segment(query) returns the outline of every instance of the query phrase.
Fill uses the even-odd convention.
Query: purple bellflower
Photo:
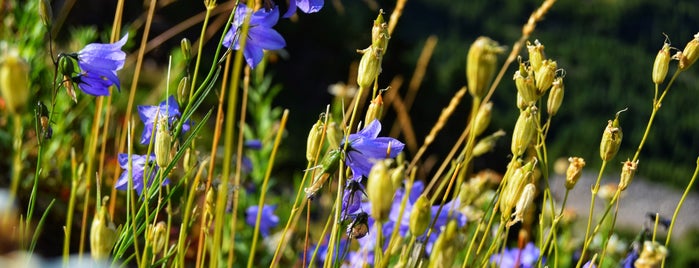
[[[149,173],[146,178],[144,178],[146,170],[146,155],[134,155],[132,157],[132,164],[133,168],[132,173],[132,179],[133,189],[136,190],[139,196],[141,195],[144,189],[144,181],[147,180],[148,186],[152,184],[158,169],[157,165],[155,165],[155,155],[151,155],[149,158],[148,168]],[[128,190],[129,182],[130,179],[128,175],[128,155],[123,153],[118,155],[118,160],[119,164],[123,170],[115,186],[116,189],[121,190]],[[163,180],[162,185],[170,184],[167,178]]]
[[[280,49],[286,46],[286,42],[278,32],[272,28],[277,22],[279,18],[279,11],[277,5],[273,9],[269,10],[261,9],[253,13],[251,19],[246,44],[243,52],[246,62],[253,70],[263,58],[263,50],[273,50]],[[243,4],[239,4],[237,8],[232,26],[225,36],[223,42],[223,46],[236,50],[240,50],[240,32],[248,10],[247,6]]]
[[[535,267],[537,261],[540,254],[540,250],[530,241],[523,249],[516,248],[506,249],[502,254],[498,253],[491,256],[490,261],[498,265],[498,267],[509,268],[528,268]]]
[[[144,128],[140,142],[140,143],[145,145],[149,144],[153,131],[154,124],[156,121],[156,117],[162,118],[163,117],[168,117],[168,126],[174,126],[175,120],[179,119],[181,115],[178,104],[174,96],[170,96],[168,99],[162,102],[157,106],[138,106],[138,112],[140,117],[144,124]],[[189,130],[190,126],[190,120],[182,124],[182,130],[183,133]]]
[[[274,228],[279,222],[279,217],[274,214],[274,210],[276,209],[276,205],[263,205],[261,219],[259,228],[261,233],[263,237],[267,237],[270,233],[270,229]],[[246,212],[246,223],[249,225],[254,227],[256,223],[256,218],[258,214],[258,205],[247,207]]]
[[[396,139],[389,137],[377,137],[381,129],[381,124],[378,120],[374,120],[363,129],[356,133],[349,135],[349,144],[345,159],[347,165],[352,171],[354,177],[363,176],[367,177],[374,163],[379,160],[387,158],[394,158],[404,149],[404,144]],[[390,155],[386,153],[390,151]]]
[[[120,82],[117,76],[116,72],[123,68],[126,55],[121,49],[128,39],[128,34],[115,43],[109,44],[93,43],[89,44],[77,53],[78,65],[82,71],[74,80],[78,82],[78,87],[85,93],[95,96],[100,96],[109,95],[109,86],[114,85],[120,90]]]
[[[303,12],[308,14],[318,12],[322,8],[324,4],[324,0],[290,0],[289,7],[287,11],[283,16],[283,18],[288,18],[292,16],[296,12],[297,8]]]

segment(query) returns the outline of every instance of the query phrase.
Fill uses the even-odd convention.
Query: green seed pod
[[[429,226],[431,218],[431,204],[429,200],[426,195],[422,194],[418,198],[413,205],[413,208],[409,220],[409,229],[411,233],[415,236],[420,236],[426,231]]]
[[[167,227],[165,222],[159,221],[151,230],[150,243],[151,243],[153,254],[157,254],[162,251],[165,247],[165,243],[167,234]]]
[[[185,75],[180,81],[178,85],[177,92],[177,101],[179,105],[179,107],[186,107],[188,102],[190,87],[189,82],[189,78]]]
[[[490,38],[481,36],[471,45],[467,57],[466,76],[468,84],[469,93],[475,98],[480,98],[484,95],[494,76],[497,62],[497,54],[503,53],[504,49],[498,45],[498,43]]]
[[[47,27],[51,25],[53,19],[52,15],[52,8],[50,4],[49,0],[41,0],[39,11],[39,15],[41,19],[43,24]]]
[[[659,51],[655,59],[652,71],[652,81],[656,84],[661,84],[664,80],[668,72],[669,64],[671,59],[670,50],[670,43],[665,42],[663,46]]]
[[[358,52],[363,54],[359,64],[357,76],[357,82],[360,88],[367,88],[371,87],[374,81],[377,77],[381,70],[381,61],[380,52],[376,51],[372,46],[368,48],[363,50],[358,50]]]
[[[326,138],[329,144],[330,148],[339,148],[343,137],[343,135],[342,131],[337,123],[331,120],[328,124],[326,132]]]
[[[108,213],[106,205],[109,198],[105,196],[102,201],[102,206],[94,217],[91,226],[90,239],[91,255],[94,260],[103,260],[109,257],[117,237],[118,232],[114,224],[111,220]]]
[[[520,96],[523,100],[527,107],[528,106],[537,101],[539,97],[534,78],[532,75],[528,75],[526,71],[524,72],[520,71],[516,71],[514,77],[516,87],[518,92]]]
[[[189,39],[185,38],[184,37],[181,41],[180,45],[182,54],[183,54],[184,60],[185,62],[189,62],[191,58],[191,42]]]
[[[75,64],[73,59],[71,55],[69,55],[61,53],[58,57],[59,72],[65,76],[70,77],[71,77],[76,73]]]
[[[398,189],[406,179],[405,169],[405,165],[399,165],[395,168],[390,169],[390,178],[393,185],[394,189]],[[394,162],[398,162],[397,158]]]
[[[379,222],[383,223],[387,220],[392,204],[393,197],[396,190],[390,176],[391,174],[390,167],[393,163],[393,159],[387,159],[376,162],[369,173],[366,192],[370,203],[372,216]]]
[[[548,96],[547,103],[547,112],[550,116],[554,116],[557,112],[561,106],[564,95],[564,86],[563,82],[562,77],[557,77],[554,81]]]
[[[382,94],[378,94],[375,99],[371,101],[370,105],[368,106],[364,121],[367,125],[373,121],[375,119],[380,120],[382,115],[382,112],[384,104],[382,97]]]
[[[529,56],[529,60],[530,64],[533,69],[533,70],[537,70],[542,66],[542,62],[543,62],[545,58],[544,51],[544,46],[538,41],[540,40],[535,40],[533,45],[530,44],[532,43],[527,42],[527,48]]]
[[[17,114],[21,113],[25,110],[28,97],[30,93],[29,70],[29,64],[23,59],[16,55],[8,54],[0,59],[0,92],[5,100],[6,105],[9,112]]]
[[[699,48],[699,32],[693,36],[694,37],[685,47],[680,56],[679,61],[679,70],[685,70],[691,66],[695,62],[699,56],[699,51],[697,51]]]
[[[571,157],[567,160],[569,161],[569,165],[566,171],[566,181],[565,185],[568,190],[571,190],[575,185],[581,176],[582,174],[582,169],[586,164],[583,158],[577,157]]]
[[[185,149],[185,153],[183,157],[183,165],[185,174],[187,174],[191,172],[196,166],[198,162],[197,156],[197,152],[193,149],[189,147]]]
[[[620,146],[623,137],[623,133],[619,123],[619,114],[627,109],[617,112],[616,116],[614,120],[609,120],[607,125],[603,133],[600,146],[600,153],[601,159],[605,161],[609,161],[614,158]]]
[[[537,110],[536,106],[531,106],[525,110],[521,111],[513,131],[512,138],[511,151],[514,157],[518,157],[522,155],[526,150],[533,139],[534,139],[537,132],[536,121],[535,123]]]
[[[475,136],[479,136],[481,134],[485,131],[489,124],[491,119],[493,103],[492,102],[488,102],[480,106],[478,113],[475,118],[473,129]]]
[[[515,170],[505,183],[499,201],[500,210],[504,218],[509,217],[511,211],[515,206],[520,197],[525,185],[531,181],[533,173],[537,161],[535,157],[534,159],[523,166]]]
[[[550,60],[544,60],[541,67],[539,69],[535,69],[535,74],[536,86],[540,97],[542,95],[551,87],[554,80],[557,67],[556,61]]]
[[[312,163],[316,161],[315,155],[322,145],[322,137],[324,125],[322,118],[322,115],[313,126],[312,126],[307,138],[306,158],[308,162]]]
[[[476,157],[480,156],[486,153],[491,151],[494,147],[496,143],[499,138],[505,135],[505,131],[499,130],[494,133],[488,136],[483,138],[477,142],[473,149],[472,156]]]
[[[623,165],[620,180],[618,187],[619,187],[620,191],[624,191],[632,181],[638,166],[638,160],[634,162],[628,160],[623,163]]]
[[[170,152],[172,147],[172,137],[170,134],[166,115],[161,114],[158,119],[157,123],[157,130],[155,136],[154,151],[157,165],[162,168],[167,167],[171,160],[171,156]]]

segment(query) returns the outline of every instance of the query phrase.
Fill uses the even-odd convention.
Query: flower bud
[[[527,106],[537,101],[539,97],[533,75],[528,75],[527,71],[525,71],[521,68],[520,70],[515,72],[514,78],[516,87],[518,92],[526,105]]]
[[[620,179],[619,186],[620,191],[624,191],[632,181],[638,166],[638,160],[634,162],[629,160],[628,160],[623,163],[623,165]]]
[[[186,75],[180,81],[178,85],[177,92],[177,101],[179,105],[179,107],[186,107],[187,105],[190,90],[189,79]]]
[[[524,214],[526,210],[530,207],[534,199],[536,191],[536,186],[532,183],[527,183],[524,187],[515,208],[515,212],[511,216],[515,218],[511,220],[507,223],[508,227],[513,225],[518,222],[524,222]]]
[[[185,38],[184,37],[181,41],[180,45],[182,54],[183,54],[184,60],[185,62],[189,62],[191,58],[191,42],[189,39]]]
[[[63,54],[59,54],[58,58],[59,72],[65,76],[70,77],[71,77],[76,73],[75,64],[73,59],[71,55],[65,54],[61,53]]]
[[[374,100],[373,99],[367,109],[364,122],[369,123],[374,121],[374,119],[380,120],[382,115],[382,112],[384,104],[382,97],[382,94],[378,94]]]
[[[334,149],[339,148],[343,137],[343,135],[342,131],[337,123],[331,120],[328,124],[326,132],[326,138],[329,144],[330,148]]]
[[[0,93],[4,97],[9,113],[22,113],[26,106],[30,91],[29,85],[29,64],[23,59],[16,55],[8,54],[0,59]]]
[[[402,183],[406,180],[405,169],[405,165],[399,165],[395,168],[390,169],[390,178],[393,185],[394,189],[397,189],[401,187]],[[400,163],[398,158],[394,161]]]
[[[91,255],[94,260],[102,260],[108,258],[115,242],[116,241],[118,232],[114,224],[109,217],[106,205],[109,198],[105,196],[102,201],[102,205],[97,213],[94,217],[91,226],[90,239]]]
[[[561,106],[564,95],[564,89],[563,80],[560,76],[554,79],[553,84],[548,96],[547,103],[547,112],[550,116],[554,116],[557,112]]]
[[[521,111],[513,131],[512,138],[511,151],[514,157],[519,157],[524,153],[531,142],[533,138],[534,139],[537,132],[536,121],[536,113],[537,109],[534,105],[525,110]]]
[[[323,125],[322,115],[312,127],[308,135],[307,140],[306,157],[307,161],[311,163],[315,162],[316,158],[315,159],[316,154],[322,145],[322,139],[324,124]]]
[[[429,226],[431,218],[431,204],[429,200],[424,193],[418,197],[418,198],[413,205],[409,220],[409,229],[411,233],[415,236],[420,236],[426,231]]]
[[[388,29],[388,24],[384,21],[383,14],[383,10],[380,10],[378,15],[372,27],[372,46],[379,55],[379,56],[383,56],[385,54],[390,36]],[[366,122],[371,122],[370,120]]]
[[[52,15],[52,8],[50,4],[49,0],[41,0],[39,11],[39,15],[41,19],[43,24],[47,27],[51,25],[53,19]]]
[[[668,255],[668,251],[666,247],[657,242],[653,241],[644,241],[642,250],[638,258],[634,263],[634,266],[638,268],[650,268],[661,267],[662,262],[664,258]]]
[[[393,159],[385,159],[375,163],[370,172],[368,177],[367,188],[367,196],[371,205],[371,211],[372,215],[377,221],[382,223],[387,220],[392,204],[393,197],[396,190],[390,176],[390,167],[393,163]]]
[[[695,62],[699,56],[699,51],[697,51],[699,48],[699,33],[697,33],[691,41],[686,45],[684,49],[681,53],[681,57],[679,59],[679,70],[685,70],[691,66]]]
[[[664,80],[668,72],[669,64],[671,59],[670,50],[670,43],[665,42],[663,46],[659,51],[655,59],[652,71],[652,81],[656,84],[661,84]]]
[[[154,150],[157,165],[162,168],[167,167],[171,160],[171,156],[170,151],[172,147],[172,137],[170,134],[168,124],[168,120],[166,115],[161,114],[158,119],[155,137]]]
[[[556,61],[550,60],[544,60],[541,67],[539,69],[535,69],[535,75],[536,85],[538,92],[539,96],[543,95],[552,85],[555,75],[557,67]]]
[[[575,185],[581,176],[582,174],[582,169],[586,164],[583,158],[577,157],[571,157],[567,160],[569,161],[569,165],[566,171],[566,181],[565,185],[568,190],[571,190]]]
[[[153,254],[157,254],[162,251],[165,246],[165,242],[167,237],[167,227],[164,221],[160,221],[151,229],[150,234],[150,242],[153,250]]]
[[[498,45],[498,43],[490,38],[481,36],[470,47],[467,57],[466,76],[468,84],[469,93],[475,98],[482,98],[495,73],[497,58],[497,54],[503,53],[504,49]]]
[[[603,134],[600,146],[600,153],[601,159],[605,161],[609,161],[614,158],[620,146],[623,137],[623,133],[619,123],[619,114],[627,109],[618,112],[614,120],[609,120]]]
[[[544,46],[540,43],[538,39],[534,41],[534,45],[531,45],[531,43],[527,42],[527,48],[529,56],[529,60],[530,64],[534,71],[535,70],[539,70],[545,58],[544,51]]]
[[[376,51],[372,46],[363,50],[358,50],[358,52],[363,54],[359,64],[357,76],[357,82],[360,88],[367,88],[371,87],[374,81],[377,77],[381,70],[381,61],[380,52]]]
[[[478,136],[485,131],[489,124],[491,119],[493,102],[487,102],[480,107],[476,115],[473,127],[474,135]]]
[[[494,133],[488,136],[483,138],[477,142],[473,149],[472,154],[475,157],[480,156],[486,153],[491,151],[494,147],[497,140],[501,137],[505,135],[505,131],[499,130]]]
[[[516,169],[508,179],[504,182],[505,184],[501,193],[501,197],[499,200],[500,209],[503,217],[508,217],[512,209],[519,200],[524,187],[527,183],[531,182],[532,175],[537,161],[535,157],[534,159],[523,166]]]

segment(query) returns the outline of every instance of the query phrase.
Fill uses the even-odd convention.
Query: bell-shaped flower
[[[280,49],[286,46],[286,42],[278,32],[272,28],[277,22],[279,18],[279,11],[277,5],[272,10],[261,9],[251,14],[250,23],[247,39],[243,53],[245,59],[250,68],[254,69],[263,57],[263,50],[273,50]],[[223,46],[236,50],[240,50],[240,35],[242,30],[242,26],[248,11],[248,7],[243,4],[239,4],[237,8],[232,26],[224,38],[223,42]]]
[[[262,209],[259,230],[263,237],[267,237],[270,233],[270,229],[274,228],[279,222],[279,217],[273,213],[276,208],[276,205],[264,205]],[[257,205],[247,207],[246,212],[246,223],[251,226],[255,226],[259,210]]]
[[[288,18],[295,14],[296,10],[299,9],[303,12],[308,14],[318,12],[322,8],[324,4],[324,0],[290,0],[289,7],[287,11],[283,16],[283,18]]]
[[[118,160],[119,164],[123,170],[115,186],[116,189],[121,190],[129,190],[129,180],[131,180],[133,189],[136,190],[139,196],[141,195],[144,189],[144,182],[147,181],[149,188],[156,176],[158,169],[157,165],[155,165],[155,154],[148,157],[145,155],[132,155],[132,177],[129,179],[129,174],[128,155],[123,153],[118,155]],[[170,184],[167,178],[163,180],[162,185]],[[146,164],[146,158],[148,158],[148,164]],[[145,177],[148,171],[147,177]]]
[[[178,104],[174,96],[170,96],[168,99],[162,102],[157,106],[138,106],[138,112],[142,122],[144,123],[144,128],[140,142],[142,144],[146,145],[150,143],[150,139],[154,130],[154,126],[157,118],[168,117],[168,126],[172,128],[181,115]],[[183,123],[182,128],[183,133],[190,129],[190,122],[189,120]]]
[[[100,96],[109,95],[109,86],[114,85],[120,90],[120,82],[116,73],[118,70],[122,69],[125,61],[126,55],[121,49],[128,39],[128,34],[115,43],[109,44],[93,43],[89,44],[77,53],[77,59],[78,65],[81,70],[78,76],[72,78],[78,83],[78,87],[85,93],[95,96]]]
[[[379,160],[387,158],[394,158],[404,149],[404,144],[396,139],[389,137],[377,137],[381,129],[381,124],[378,120],[374,120],[363,129],[356,133],[349,135],[349,147],[346,153],[345,161],[352,171],[354,177],[363,176],[367,177],[374,163]],[[344,146],[344,140],[342,146]]]

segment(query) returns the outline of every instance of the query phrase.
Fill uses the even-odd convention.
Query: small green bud
[[[697,33],[691,41],[686,45],[679,58],[679,70],[685,70],[691,66],[699,57],[699,33]]]
[[[4,98],[9,112],[18,114],[23,112],[25,110],[28,97],[30,93],[29,70],[29,64],[23,59],[16,55],[8,54],[1,58],[0,59],[0,93]]]
[[[165,222],[161,221],[151,228],[150,233],[150,242],[153,250],[153,254],[157,254],[162,251],[165,247],[165,243],[167,234],[167,226]]]
[[[480,156],[486,153],[491,151],[495,146],[495,144],[499,138],[505,135],[505,133],[503,130],[499,130],[494,133],[488,136],[483,138],[477,142],[473,149],[472,155],[475,157]]]
[[[668,72],[669,64],[671,59],[670,50],[670,43],[665,42],[662,47],[659,51],[655,59],[652,72],[652,81],[656,84],[661,84],[664,80]]]
[[[183,157],[183,166],[185,174],[189,173],[194,170],[198,162],[197,153],[198,152],[190,147],[189,147],[185,149],[185,153]]]
[[[59,72],[65,76],[70,77],[72,77],[76,72],[74,60],[72,56],[70,55],[61,53],[58,57]]]
[[[521,111],[513,131],[512,138],[511,151],[514,157],[518,157],[522,155],[526,150],[531,142],[535,137],[537,132],[536,121],[536,114],[537,110],[536,106],[531,106],[525,110]]]
[[[638,160],[634,162],[628,160],[623,163],[623,165],[620,180],[618,187],[619,187],[620,191],[624,191],[632,181],[638,166]]]
[[[337,123],[331,120],[328,124],[326,132],[326,138],[329,144],[330,148],[339,148],[343,137],[343,135],[342,131]]]
[[[600,146],[600,153],[601,159],[605,161],[609,161],[614,158],[620,146],[623,137],[623,133],[619,123],[619,116],[621,112],[626,111],[626,109],[618,111],[614,120],[609,120],[607,125],[603,133]]]
[[[488,102],[480,106],[478,113],[475,118],[473,129],[475,136],[479,136],[481,134],[485,131],[489,124],[491,119],[493,103],[492,102]]]
[[[184,37],[181,41],[180,45],[182,54],[183,54],[184,60],[185,62],[189,62],[191,58],[191,42],[189,39],[185,38]]]
[[[53,19],[52,15],[52,8],[50,4],[49,0],[41,0],[39,11],[39,14],[43,24],[47,27],[51,25]]]
[[[541,67],[539,69],[535,69],[535,74],[536,86],[540,97],[542,95],[551,87],[554,80],[557,68],[557,64],[556,61],[550,60],[544,60]]]
[[[108,213],[106,205],[109,198],[105,196],[102,201],[102,206],[94,217],[91,226],[90,239],[91,255],[94,260],[102,260],[108,258],[116,240],[118,232],[114,224],[111,220]]]
[[[540,40],[535,40],[533,45],[530,44],[532,43],[527,42],[527,48],[529,56],[529,60],[530,64],[534,71],[535,70],[539,70],[539,69],[542,65],[542,64],[545,59],[544,50],[544,46],[538,41]]]
[[[514,77],[516,87],[518,92],[523,100],[527,106],[537,101],[539,97],[538,93],[534,79],[534,76],[526,74],[528,72],[516,71]]]
[[[369,173],[366,192],[371,205],[371,211],[372,215],[377,221],[382,223],[387,220],[392,204],[393,197],[395,193],[396,189],[390,177],[391,174],[390,167],[395,161],[391,159],[385,159],[375,163]]]
[[[368,125],[370,123],[375,119],[380,120],[382,115],[382,112],[384,104],[382,97],[382,94],[378,94],[371,102],[367,109],[364,122]]]
[[[567,160],[569,161],[569,165],[566,171],[566,181],[565,185],[568,190],[571,190],[575,185],[581,176],[582,174],[582,169],[586,164],[583,158],[577,157],[571,157]]]
[[[554,81],[548,96],[547,105],[547,112],[550,116],[554,116],[557,112],[561,106],[564,95],[564,86],[562,77],[557,77]]]
[[[172,137],[170,134],[168,124],[168,120],[166,115],[161,114],[158,118],[157,123],[157,128],[155,136],[154,149],[155,156],[157,165],[162,168],[165,168],[170,163],[171,159],[170,151],[172,147]]]
[[[484,95],[494,76],[497,62],[497,54],[503,53],[504,49],[498,45],[498,43],[490,38],[481,36],[471,45],[467,57],[466,75],[469,93],[475,98],[480,98]]]
[[[398,189],[406,179],[405,170],[405,165],[399,165],[395,168],[390,169],[390,178],[393,185],[394,189]],[[397,159],[393,162],[398,162],[399,160]]]
[[[189,83],[189,79],[186,75],[179,82],[177,89],[177,101],[179,105],[179,107],[186,107],[188,102],[190,87]]]
[[[418,198],[413,205],[413,208],[409,220],[409,229],[411,233],[415,236],[420,236],[426,231],[429,226],[431,218],[431,204],[429,200],[424,193],[418,197]]]
[[[316,160],[315,156],[318,151],[322,145],[322,138],[324,125],[322,119],[322,115],[313,126],[312,126],[307,138],[306,158],[308,162],[312,163]]]
[[[377,77],[381,70],[381,58],[380,53],[372,47],[362,50],[358,50],[358,52],[363,54],[359,64],[357,76],[357,82],[360,88],[367,88],[371,87],[374,81]]]

